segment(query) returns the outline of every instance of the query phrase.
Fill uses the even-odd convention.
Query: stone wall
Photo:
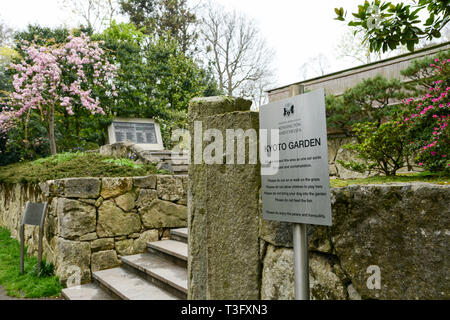
[[[310,279],[311,295],[313,299],[450,299],[449,262],[448,258],[450,230],[450,186],[424,183],[353,186],[332,189],[333,227],[309,227]],[[208,165],[191,163],[189,179],[189,269],[188,278],[190,299],[294,299],[293,281],[292,224],[266,221],[261,218],[261,190],[259,169],[257,165]],[[192,101],[190,108],[190,130],[193,135],[193,120],[202,120],[205,127],[213,127],[221,131],[239,126],[244,130],[251,128],[258,129],[259,125],[256,115],[242,110],[246,106],[241,100],[210,98]],[[373,286],[373,268],[380,270],[380,290]]]
[[[92,272],[118,266],[120,263],[119,256],[145,252],[148,243],[168,236],[170,228],[187,227],[187,176],[153,175],[145,177],[121,178],[73,178],[49,181],[38,186],[21,184],[0,186],[0,225],[10,230],[13,237],[17,238],[24,208],[27,201],[48,201],[49,205],[44,228],[43,254],[45,259],[55,265],[56,273],[63,284],[75,284],[79,278],[82,284],[90,282]],[[36,254],[38,239],[37,229],[27,225],[25,234],[29,254]]]
[[[353,186],[332,189],[332,205],[333,227],[309,227],[310,281],[312,299],[450,299],[450,263],[448,259],[450,231],[450,186],[423,183]],[[278,223],[261,220],[260,236],[265,247],[265,253],[262,257],[263,266],[261,292],[261,299],[294,299],[293,274],[292,225],[285,223]],[[367,271],[370,266],[379,266],[381,285],[380,289],[370,289],[367,284],[372,273]]]

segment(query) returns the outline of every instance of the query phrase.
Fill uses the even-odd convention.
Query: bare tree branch
[[[256,23],[249,18],[237,12],[226,12],[224,8],[210,4],[206,9],[202,22],[201,35],[205,45],[207,58],[213,62],[213,67],[217,78],[219,82],[219,89],[230,96],[238,93],[249,98],[255,98],[254,102],[257,104],[263,100],[264,91],[271,85],[273,86],[273,73],[270,67],[274,57],[274,52],[268,48],[266,42],[262,37]]]

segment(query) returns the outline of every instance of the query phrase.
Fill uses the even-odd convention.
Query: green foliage
[[[402,85],[400,81],[396,79],[387,79],[378,74],[376,77],[364,80],[352,88],[347,89],[341,96],[328,95],[326,99],[327,125],[331,127],[343,132],[346,136],[351,136],[353,124],[367,122],[376,122],[378,127],[384,119],[395,116],[399,111],[399,107],[391,104],[407,94],[402,90]]]
[[[49,263],[42,259],[41,264],[39,271],[38,270],[38,264],[37,262],[31,271],[39,277],[45,278],[46,277],[50,277],[54,276],[54,268],[53,264]]]
[[[415,1],[414,5],[408,5],[402,2],[395,4],[391,2],[382,2],[381,0],[367,1],[358,6],[358,12],[352,13],[353,19],[347,24],[358,29],[354,32],[362,31],[364,34],[364,42],[368,41],[370,52],[376,52],[394,50],[401,44],[406,45],[409,51],[414,51],[414,47],[418,44],[420,39],[425,38],[429,40],[441,37],[441,31],[450,20],[450,8],[448,0],[421,0]],[[346,21],[346,12],[341,8],[336,8],[335,12],[337,16],[335,20]],[[426,11],[427,15],[426,21],[421,20],[420,15]]]
[[[43,261],[41,272],[38,276],[36,273],[37,268],[37,258],[33,257],[25,256],[24,263],[24,275],[20,274],[20,245],[18,241],[11,238],[10,232],[0,227],[0,284],[5,287],[8,295],[16,297],[27,298],[56,297],[60,294],[62,287],[59,282],[58,278],[52,275],[53,266],[48,263]]]
[[[406,69],[402,70],[401,73],[403,76],[408,78],[412,81],[406,85],[406,88],[412,92],[414,96],[424,95],[429,89],[434,87],[434,81],[439,80],[440,76],[436,73],[434,68],[429,66],[435,62],[435,59],[443,60],[450,59],[450,50],[444,50],[432,56],[427,56],[423,58],[413,60]]]
[[[450,118],[450,101],[449,97],[450,85],[450,59],[442,58],[444,59],[436,58],[429,65],[433,75],[421,81],[424,87],[428,87],[427,93],[420,99],[415,99],[411,98],[403,101],[404,117],[402,122],[405,124],[407,136],[410,142],[409,147],[416,155],[416,163],[430,171],[437,172],[441,171],[450,172],[450,129],[448,125]],[[430,62],[426,58],[424,61]]]
[[[128,15],[130,20],[136,27],[140,28],[143,32],[156,38],[165,40],[169,38],[175,40],[179,46],[180,50],[186,55],[198,38],[197,32],[192,27],[197,21],[195,14],[191,12],[187,5],[187,0],[120,0],[122,12]]]
[[[155,118],[160,124],[166,149],[172,146],[170,139],[172,130],[176,128],[182,128],[186,126],[188,104],[193,97],[217,94],[217,86],[209,71],[199,67],[193,59],[185,55],[179,47],[176,41],[170,38],[157,40],[143,33],[131,24],[118,24],[114,23],[97,38],[104,41],[104,46],[110,54],[111,61],[120,65],[115,85],[119,94],[112,105],[111,111],[115,116],[128,117]]]
[[[25,162],[17,163],[2,167],[0,171],[0,183],[23,183],[27,182],[34,183],[50,180],[74,177],[118,177],[141,176],[160,173],[153,164],[148,164],[136,165],[129,159],[113,159],[110,157],[101,155],[97,153],[86,153],[78,152],[76,153],[66,153],[30,162]]]
[[[143,167],[144,166],[140,164],[136,164],[133,160],[127,159],[107,159],[103,160],[104,163],[111,164],[118,166],[131,167],[129,168],[139,169]]]
[[[391,122],[387,122],[380,125],[372,122],[354,124],[354,130],[360,143],[344,145],[344,148],[355,151],[358,157],[363,162],[350,161],[346,162],[342,161],[337,161],[342,165],[348,169],[363,173],[367,171],[375,171],[383,173],[387,176],[395,175],[397,170],[403,167],[408,158],[407,139],[405,135],[403,125]]]

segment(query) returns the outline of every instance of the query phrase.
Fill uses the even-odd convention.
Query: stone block
[[[114,199],[115,202],[118,207],[125,211],[129,211],[133,209],[135,206],[136,194],[133,192],[129,192],[115,198]]]
[[[108,199],[110,198],[119,196],[128,192],[131,191],[133,185],[132,184],[132,178],[102,178],[102,182],[101,195],[104,199]]]
[[[58,226],[58,233],[61,238],[72,239],[94,232],[96,229],[96,209],[94,206],[86,204],[80,201],[63,198],[59,198],[57,204]]]
[[[93,253],[95,252],[109,250],[114,249],[115,245],[114,240],[114,238],[103,238],[92,241],[90,244],[92,254]]]
[[[156,175],[150,175],[152,176],[133,177],[133,183],[135,187],[142,188],[155,189],[157,180]]]
[[[91,281],[91,273],[90,269],[91,261],[91,252],[89,243],[85,242],[66,240],[62,238],[57,238],[56,263],[56,274],[59,278],[60,282],[64,285],[70,286],[88,283]]]
[[[103,202],[101,206],[98,208],[98,212],[97,233],[101,238],[105,237],[124,236],[141,231],[140,230],[141,226],[139,215],[133,212],[125,212],[121,209],[116,206],[113,201],[108,200]]]
[[[181,199],[184,195],[183,182],[181,177],[173,176],[158,176],[157,181],[157,189],[158,197],[163,200],[172,201],[176,201]]]
[[[144,227],[149,229],[162,228],[168,228],[187,227],[187,207],[175,204],[171,202],[159,200],[155,200],[149,205],[144,207],[139,210]]]
[[[92,272],[113,268],[120,266],[121,263],[117,256],[116,251],[112,250],[106,250],[108,251],[103,251],[92,253],[92,256],[91,261],[92,259],[91,268]]]

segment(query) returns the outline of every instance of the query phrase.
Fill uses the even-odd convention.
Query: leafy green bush
[[[375,171],[383,173],[387,176],[393,176],[407,161],[408,155],[407,140],[403,124],[397,124],[393,122],[386,122],[377,127],[378,123],[372,122],[354,124],[354,131],[360,143],[352,144],[348,144],[342,147],[356,152],[358,157],[363,162],[351,161],[346,162],[338,160],[338,162],[347,169],[363,173],[367,171],[370,172]]]

